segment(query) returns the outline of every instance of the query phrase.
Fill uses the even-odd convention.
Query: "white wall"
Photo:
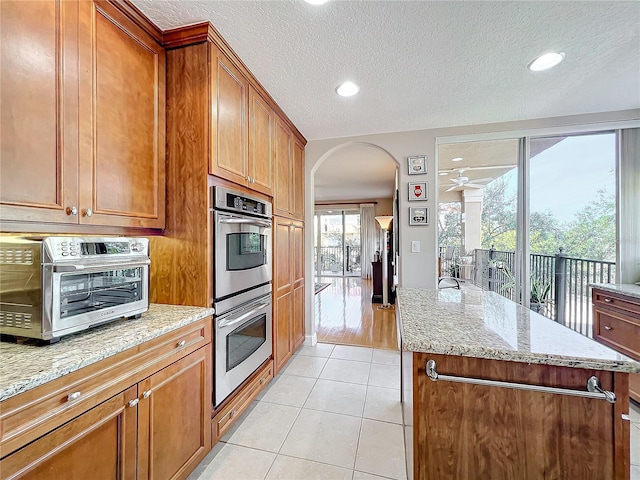
[[[379,134],[311,141],[306,146],[305,155],[306,221],[309,226],[313,225],[314,201],[313,175],[324,159],[343,146],[355,143],[363,143],[377,146],[389,153],[399,165],[400,203],[400,239],[399,284],[404,287],[435,288],[437,281],[437,223],[434,219],[437,211],[437,139],[444,137],[463,137],[476,135],[485,140],[536,134],[548,134],[564,127],[570,127],[567,132],[585,129],[594,124],[611,124],[611,128],[617,128],[616,123],[640,119],[640,109],[624,111],[490,124]],[[408,225],[408,209],[411,203],[407,199],[407,182],[424,180],[429,181],[429,199],[426,203],[430,211],[430,225],[425,227]],[[312,255],[307,255],[306,262],[307,282],[307,332],[315,333],[313,312],[314,280],[312,274]],[[407,174],[407,156],[428,155],[428,175],[411,176]],[[313,252],[313,228],[306,228],[305,252]],[[411,253],[411,243],[415,240],[421,241],[421,253]],[[460,141],[460,138],[448,138],[452,141]]]

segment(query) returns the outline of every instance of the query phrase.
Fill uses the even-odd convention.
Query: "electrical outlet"
[[[412,253],[420,253],[420,247],[421,249],[420,241],[412,241],[411,244],[411,249]]]

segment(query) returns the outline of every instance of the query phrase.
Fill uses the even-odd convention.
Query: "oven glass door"
[[[226,341],[227,346],[226,365],[227,372],[239,365],[259,349],[267,340],[267,330],[266,325],[267,317],[266,313],[262,313],[249,321],[239,326],[234,330],[226,335]]]
[[[271,279],[271,240],[272,224],[271,220],[215,211],[214,216],[215,229],[214,246],[214,298],[218,300],[251,288],[268,283]]]
[[[109,309],[140,301],[144,293],[143,282],[144,278],[143,269],[148,267],[139,266],[132,268],[124,268],[84,273],[69,273],[60,275],[59,311],[61,319],[99,310]]]

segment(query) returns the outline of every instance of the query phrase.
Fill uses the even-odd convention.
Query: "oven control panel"
[[[148,257],[148,239],[144,238],[104,237],[47,237],[43,241],[45,251],[48,255],[51,261],[66,261],[84,258],[94,258]]]
[[[223,187],[217,186],[212,188],[213,204],[215,209],[248,214],[266,218],[271,218],[272,214],[272,204],[265,200],[246,194],[242,192]]]

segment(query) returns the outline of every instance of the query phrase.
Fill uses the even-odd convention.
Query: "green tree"
[[[439,244],[441,247],[450,246],[455,246],[460,247],[462,242],[461,219],[461,206],[460,202],[452,202],[439,204],[438,227]]]
[[[482,248],[489,249],[492,245],[498,250],[515,251],[516,227],[516,194],[509,195],[507,192],[508,185],[502,176],[491,183],[485,188],[483,201],[482,216]]]
[[[615,195],[601,189],[598,193],[598,198],[594,200],[577,213],[574,220],[568,224],[564,243],[566,252],[569,256],[596,260],[615,261],[616,254],[615,201]]]

